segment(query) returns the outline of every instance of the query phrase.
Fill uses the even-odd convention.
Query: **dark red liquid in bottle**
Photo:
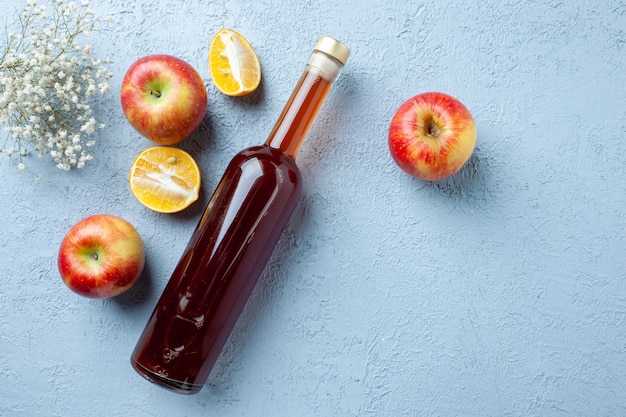
[[[131,363],[140,374],[159,385],[183,393],[195,393],[202,388],[287,223],[302,194],[301,175],[294,159],[341,66],[340,62],[321,52],[315,52],[265,144],[247,149],[237,154],[229,164],[145,328],[132,355]],[[323,51],[328,43],[321,45]]]
[[[275,149],[260,145],[241,152],[232,160],[215,192],[167,286],[138,344],[145,347],[133,354],[133,365],[149,371],[152,377],[168,384],[171,388],[194,392],[202,387],[245,303],[272,253],[273,246],[266,243],[278,240],[301,196],[301,176],[294,159]]]

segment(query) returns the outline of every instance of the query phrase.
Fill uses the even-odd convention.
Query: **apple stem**
[[[97,261],[99,258],[99,256],[97,252],[92,252],[94,253],[91,253],[90,257],[95,261]]]
[[[432,137],[437,137],[440,133],[440,129],[438,125],[431,119],[427,120],[425,124],[426,132],[425,132],[427,136]]]
[[[161,97],[161,93],[159,91],[153,90],[148,90],[149,94],[155,96],[156,98],[160,98]]]

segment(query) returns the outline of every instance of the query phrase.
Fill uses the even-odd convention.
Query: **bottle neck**
[[[330,90],[331,86],[341,71],[342,64],[330,56],[320,51],[313,51],[306,68],[277,121],[266,142],[267,146],[280,150],[293,158],[297,156],[305,138],[322,105]]]

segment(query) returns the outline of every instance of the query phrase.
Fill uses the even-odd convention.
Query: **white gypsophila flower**
[[[0,53],[0,123],[9,136],[0,148],[0,152],[8,156],[19,155],[18,170],[26,169],[23,158],[30,150],[34,150],[42,157],[48,154],[59,169],[83,168],[86,162],[93,159],[88,150],[96,144],[93,136],[97,129],[102,129],[105,125],[96,119],[89,100],[100,94],[109,92],[109,81],[112,76],[101,60],[94,57],[91,43],[82,45],[77,41],[97,28],[101,22],[90,8],[89,1],[85,0],[78,4],[64,0],[49,0],[52,6],[49,11],[35,0],[28,0],[17,21],[20,25],[15,32],[8,31],[6,46]]]

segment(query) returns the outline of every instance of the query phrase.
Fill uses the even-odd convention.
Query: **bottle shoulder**
[[[237,154],[234,159],[237,159],[241,161],[256,159],[265,164],[271,165],[292,171],[294,171],[300,178],[300,171],[294,158],[279,150],[266,145],[257,145],[244,149]]]

